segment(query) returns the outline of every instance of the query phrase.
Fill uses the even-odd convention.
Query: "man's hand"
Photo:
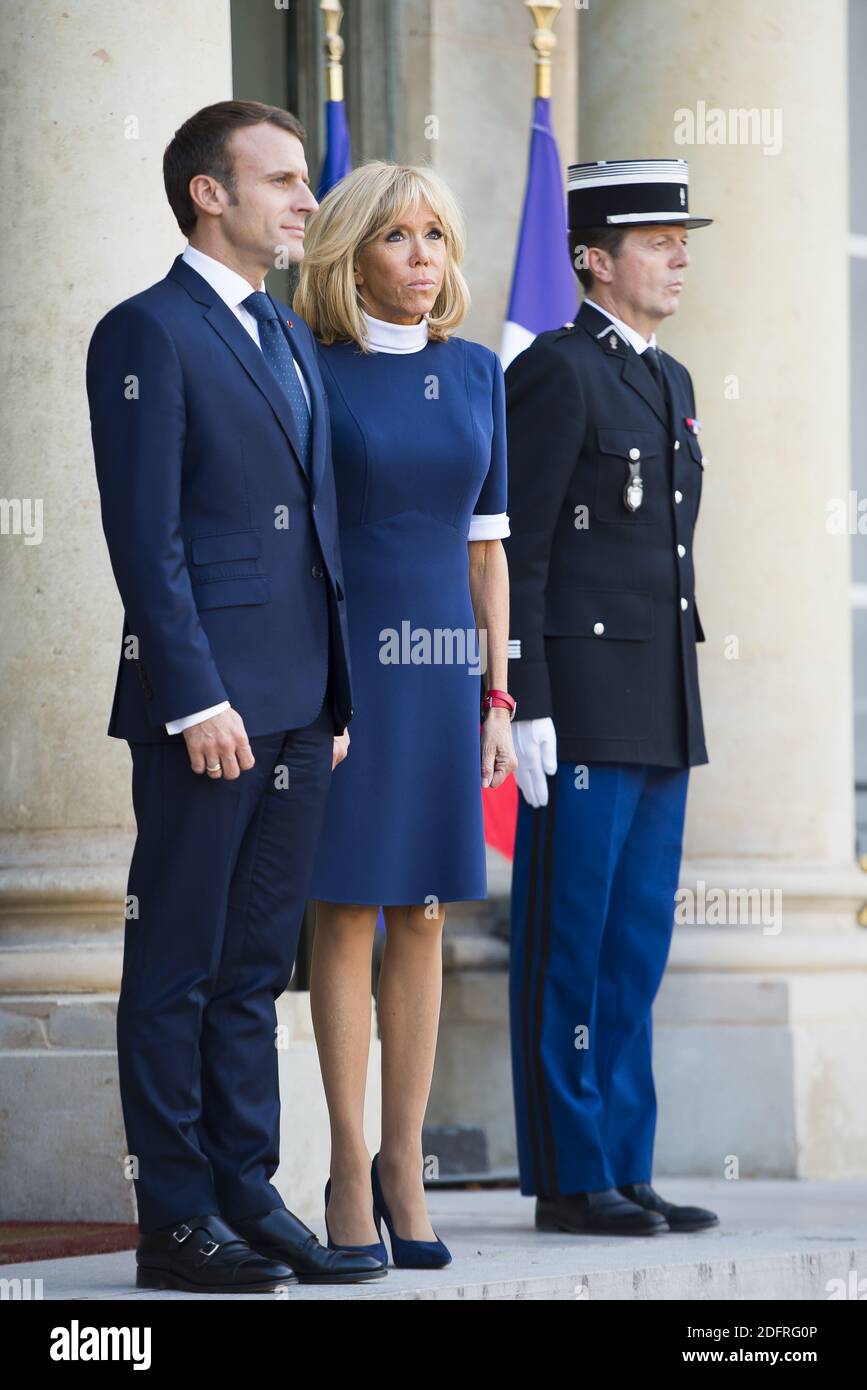
[[[333,752],[332,771],[347,755],[349,747],[350,739],[347,727],[342,734],[333,738]]]
[[[494,705],[487,713],[482,725],[481,736],[481,786],[493,789],[500,786],[517,766],[517,761],[512,741],[511,725],[509,710]]]
[[[230,708],[184,730],[183,735],[186,743],[192,769],[197,774],[205,773],[210,779],[219,780],[222,776],[230,780],[237,778],[242,770],[248,770],[254,766],[255,760],[246,733],[242,718],[236,710]]]
[[[548,801],[548,791],[546,775],[555,775],[557,768],[556,732],[551,718],[517,721],[514,727],[514,735],[518,761],[515,778],[520,791],[529,805],[535,807],[546,805]]]

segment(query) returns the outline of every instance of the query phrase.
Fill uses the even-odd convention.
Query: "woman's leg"
[[[363,1113],[371,1027],[371,973],[372,947],[379,908],[318,901],[310,981],[312,1019],[330,1120],[332,1188],[328,1208],[328,1224],[332,1239],[338,1244],[364,1245],[378,1241],[372,1213],[371,1158],[363,1134]]]
[[[379,981],[377,1008],[382,1048],[382,1138],[378,1165],[384,1196],[397,1234],[405,1239],[433,1241],[436,1237],[428,1219],[423,1184],[422,1126],[429,1097],[436,1047],[442,988],[442,932],[446,909],[440,903],[436,917],[425,915],[433,910],[425,905],[384,908],[387,930]]]

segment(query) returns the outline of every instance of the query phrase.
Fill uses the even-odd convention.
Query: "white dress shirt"
[[[638,331],[620,319],[612,313],[585,295],[584,302],[609,318],[622,335],[631,345],[639,355],[644,352],[647,347],[656,347],[656,333],[652,333],[650,340],[646,340]]]
[[[258,321],[243,305],[243,300],[254,292],[249,282],[242,276],[223,263],[207,255],[188,244],[182,254],[182,259],[203,277],[223,300],[256,343],[257,347],[261,347]],[[293,353],[293,360],[309,409],[311,405],[309,388],[298,362]],[[258,287],[258,291],[264,291],[265,287],[263,281]]]
[[[418,324],[402,325],[376,318],[361,310],[367,334],[366,340],[369,347],[375,351],[390,353],[404,353],[418,351],[426,346],[428,339],[428,320],[424,315]],[[504,512],[499,514],[474,514],[471,518],[468,541],[503,539],[510,535],[508,514]]]
[[[231,310],[259,348],[261,348],[257,319],[244,307],[242,301],[254,291],[246,279],[228,266],[188,244],[182,254],[182,259],[204,278]],[[175,734],[230,707],[230,701],[224,701],[214,706],[166,723],[168,734]],[[311,400],[309,388],[298,362],[293,353],[293,362],[308,405],[311,410]],[[264,291],[264,281],[258,288]]]

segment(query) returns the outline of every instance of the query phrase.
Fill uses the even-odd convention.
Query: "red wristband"
[[[494,707],[501,707],[510,709],[510,719],[514,720],[517,701],[505,691],[490,688],[482,697],[482,710],[488,710]]]

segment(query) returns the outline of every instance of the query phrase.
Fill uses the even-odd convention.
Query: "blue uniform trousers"
[[[513,875],[511,918],[510,1017],[514,1091],[521,1192],[546,1196],[605,1189],[650,1180],[656,1118],[656,1100],[651,1061],[651,1010],[668,958],[680,864],[689,768],[594,763],[584,770],[587,786],[575,786],[582,769],[560,761],[556,775],[548,777],[549,804],[533,810],[520,795]]]

